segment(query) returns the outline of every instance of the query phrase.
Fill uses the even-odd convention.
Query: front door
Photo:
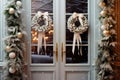
[[[88,19],[89,18],[88,11],[88,0],[31,0],[31,5],[29,3],[30,11],[31,9],[30,14],[31,20],[29,20],[29,24],[34,22],[32,21],[33,17],[37,14],[35,13],[41,12],[43,13],[48,12],[50,17],[51,17],[53,25],[51,29],[42,33],[40,33],[32,28],[32,24],[30,28],[32,30],[29,33],[31,37],[31,47],[30,51],[31,55],[29,59],[30,59],[30,63],[31,77],[32,80],[90,80],[91,70],[90,72],[91,67],[90,54],[90,50],[89,46],[90,42],[89,35],[88,37],[89,30],[80,35],[78,36],[80,36],[82,40],[81,43],[78,48],[77,44],[75,44],[75,48],[73,53],[72,51],[73,45],[73,41],[74,33],[70,32],[68,28],[67,27],[67,23],[68,19],[72,14],[74,12],[80,13],[84,14],[87,18]],[[81,50],[81,52],[78,51]]]

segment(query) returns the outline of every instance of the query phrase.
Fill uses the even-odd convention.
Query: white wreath
[[[43,13],[39,11],[38,11],[36,15],[33,17],[32,22],[32,29],[33,29],[38,32],[38,44],[37,51],[39,55],[40,51],[41,49],[42,51],[42,45],[44,42],[44,48],[46,53],[46,45],[45,32],[49,31],[52,27],[52,20],[48,14],[48,12]],[[43,42],[43,40],[44,40],[44,41]]]
[[[69,18],[67,23],[68,27],[68,29],[72,32],[78,33],[82,34],[83,32],[87,31],[88,27],[88,22],[86,17],[82,14],[73,13],[71,17],[70,15],[70,18]],[[78,26],[75,25],[76,21],[79,21],[80,23],[80,25]]]
[[[38,11],[36,15],[32,18],[32,29],[36,30],[34,31],[42,32],[46,32],[51,29],[52,23],[52,21],[49,15],[48,16],[48,12],[43,13],[39,11]]]
[[[81,34],[86,31],[87,31],[88,27],[88,22],[86,17],[82,14],[73,13],[71,17],[70,15],[70,19],[69,17],[67,24],[68,28],[71,32],[74,32],[73,43],[72,50],[73,54],[74,54],[76,42],[77,42],[78,50],[79,50],[78,53],[79,54],[83,55],[82,54],[82,48],[81,50],[82,47],[79,48],[79,44],[82,42],[80,34]]]

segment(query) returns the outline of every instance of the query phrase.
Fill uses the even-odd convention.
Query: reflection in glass
[[[78,46],[75,47],[74,55],[72,51],[73,37],[74,33],[69,31],[67,28],[67,25],[66,27],[66,45],[70,45],[72,46],[67,46],[66,49],[66,63],[87,63],[88,61],[88,46],[82,46],[84,45],[88,45],[88,31],[87,31],[82,34],[80,34],[82,41],[80,45],[80,48],[78,49]],[[82,53],[84,55],[80,55],[81,53],[81,52],[79,50],[80,50],[82,51]],[[75,44],[77,45],[77,43]],[[78,52],[79,51],[79,52],[79,55]]]
[[[42,54],[37,54],[36,50],[37,52],[37,46],[32,46],[32,63],[53,63],[53,46],[47,46],[46,54],[44,50],[43,48],[43,51],[40,53]]]
[[[82,46],[82,57],[79,53],[78,55],[78,49],[76,45],[75,52],[73,55],[72,50],[72,46],[66,46],[66,63],[87,63],[88,61],[88,47],[86,46]]]
[[[44,32],[45,36],[45,38],[41,40],[42,42],[42,48],[40,48],[39,52],[38,49],[38,36],[39,32],[34,30],[35,29],[31,28],[31,60],[32,58],[31,62],[34,63],[53,63],[53,37],[54,29],[52,28],[48,31]],[[32,7],[31,5],[32,11],[31,15],[32,19],[33,17],[38,11],[43,12],[47,12],[52,13],[53,11],[53,0],[32,0]],[[52,19],[53,21],[53,15],[50,15],[50,16]],[[46,48],[45,46],[44,41],[46,41]]]
[[[88,0],[66,0],[66,16],[65,14],[66,18],[66,63],[78,63],[76,64],[81,63],[88,63],[88,31],[87,31],[82,34],[80,34],[82,40],[80,45],[78,50],[77,42],[76,44],[74,53],[73,55],[72,49],[73,41],[74,33],[69,31],[67,28],[67,23],[68,19],[71,15],[73,12],[80,13],[85,13],[83,14],[87,17],[89,16],[84,14],[87,14],[88,12]],[[79,54],[83,53],[82,54],[82,55]],[[82,52],[79,51],[81,50]]]
[[[32,0],[32,13],[36,13],[38,11],[47,12],[52,13],[53,11],[53,0]]]
[[[78,13],[87,13],[87,8],[88,10],[87,4],[88,6],[87,0],[66,0],[66,12],[69,13],[77,12]]]
[[[46,38],[45,36],[47,46],[46,47],[46,52],[43,44],[42,49],[43,50],[40,50],[39,54],[37,51],[38,37],[38,33],[36,31],[32,30],[31,34],[32,32],[31,37],[32,35],[31,39],[32,37],[31,41],[32,39],[31,44],[32,44],[31,47],[32,57],[31,55],[32,59],[32,63],[53,63],[53,44],[52,46],[53,42],[53,30],[49,30],[51,31],[44,33],[46,34]]]

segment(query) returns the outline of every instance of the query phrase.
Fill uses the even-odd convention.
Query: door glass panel
[[[72,46],[66,46],[66,57],[67,55],[66,59],[66,63],[87,63],[88,61],[88,46],[82,46],[82,53],[83,51],[82,56],[79,54],[78,53],[78,49],[76,45],[75,47],[75,51],[73,55],[72,50]]]
[[[77,12],[78,13],[87,13],[87,8],[88,10],[87,4],[88,6],[87,0],[66,0],[66,12],[69,13]]]
[[[66,18],[66,60],[65,58],[67,64],[72,63],[78,63],[76,64],[81,63],[88,63],[88,31],[85,32],[81,34],[79,34],[81,38],[81,43],[80,43],[78,48],[77,43],[76,41],[75,45],[74,54],[72,50],[73,48],[73,40],[74,34],[73,32],[69,32],[71,31],[67,28],[67,24],[68,18],[74,13],[72,12],[83,13],[86,17],[86,18],[88,17],[87,13],[88,9],[88,1],[86,0],[66,0],[66,16],[65,14]]]
[[[54,57],[53,52],[53,34],[54,30],[53,27],[48,31],[42,32],[42,33],[38,31],[36,31],[36,30],[32,28],[32,25],[31,27],[31,63],[37,63],[42,64],[47,63],[47,64],[49,63],[53,63],[53,55]],[[53,19],[53,0],[32,0],[31,5],[32,3],[31,8],[31,13],[32,11],[31,16],[32,17],[31,21],[33,18],[38,12],[39,11],[43,13],[48,12],[48,13],[52,21]],[[38,34],[42,34],[39,36],[44,36],[42,37],[37,37],[40,35]],[[40,42],[41,40],[41,44],[37,44]],[[41,48],[37,47],[40,46],[41,46]],[[39,48],[39,50],[37,49]]]
[[[41,11],[46,12],[53,13],[53,0],[32,0],[32,8],[31,6],[32,10],[32,13],[34,13],[38,11]]]

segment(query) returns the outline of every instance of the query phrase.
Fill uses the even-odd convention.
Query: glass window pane
[[[53,0],[32,0],[32,13],[36,13],[37,11],[46,12],[52,13],[53,11]]]
[[[37,54],[36,50],[37,51],[37,46],[32,46],[32,56],[31,57],[32,57],[32,63],[53,63],[53,46],[47,46],[47,49],[45,53],[44,48],[43,49],[40,54]],[[43,47],[44,47],[44,46]]]
[[[70,31],[67,26],[68,26],[67,23],[68,19],[74,12],[79,13],[83,13],[86,17],[87,19],[88,17],[88,0],[66,0],[66,16],[65,14],[66,18],[66,63],[78,63],[76,64],[83,63],[88,63],[88,31],[85,32],[81,34],[79,34],[81,38],[81,42],[78,46],[77,45],[77,41],[80,43],[80,37],[79,40],[79,41],[78,40],[78,39],[77,39],[75,45],[75,49],[73,49],[73,44],[74,32],[70,32]],[[76,25],[81,25],[80,23],[76,21],[75,24]],[[74,52],[71,51],[74,50]]]
[[[87,0],[66,0],[66,13],[71,13],[75,12],[80,13],[87,13],[88,8],[87,5],[88,5]]]
[[[87,63],[88,61],[88,46],[81,46],[82,51],[82,55],[78,54],[78,49],[76,45],[75,52],[73,55],[72,50],[72,46],[66,46],[66,63]]]
[[[52,19],[53,21],[53,14],[52,16],[53,8],[53,0],[32,0],[31,11],[32,9],[31,17],[32,17],[31,21],[35,15],[36,16],[36,15],[38,12],[39,11],[43,13],[46,12],[51,13],[49,14],[50,18],[49,17],[42,14],[40,14],[42,15],[38,17],[38,16],[36,17],[35,18],[36,21],[34,21],[35,23],[35,27],[37,24],[37,27],[35,28],[33,28],[32,24],[31,26],[31,60],[32,58],[31,62],[34,63],[44,64],[44,63],[48,64],[49,63],[53,63],[53,55],[54,57],[53,52],[53,35],[54,31],[53,27],[49,28],[51,29],[47,31],[40,31],[34,30],[40,28],[41,28],[42,25],[45,25],[46,21],[45,23],[45,20],[51,20]],[[52,21],[48,21],[50,22]],[[40,23],[41,21],[41,25]],[[44,27],[43,29],[45,29]]]

